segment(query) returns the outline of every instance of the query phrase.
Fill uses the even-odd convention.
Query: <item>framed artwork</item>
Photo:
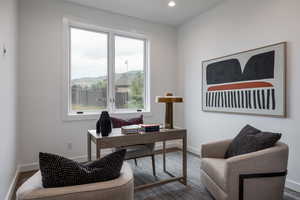
[[[202,110],[206,111],[236,113],[261,115],[272,116],[285,117],[285,76],[286,54],[286,42],[280,43],[239,53],[210,60],[203,61],[202,66]]]

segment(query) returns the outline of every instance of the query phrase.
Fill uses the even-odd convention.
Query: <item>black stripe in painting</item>
[[[213,107],[213,103],[211,102],[213,102],[214,94],[212,91],[211,93],[210,106],[211,107]]]
[[[216,91],[216,107],[218,107],[219,95],[218,91],[217,93]]]
[[[237,108],[237,104],[236,95],[236,91],[234,91],[234,104],[235,108]]]
[[[208,105],[208,92],[206,92],[206,108]]]
[[[237,91],[238,104],[238,108],[240,108],[240,91]]]
[[[224,98],[225,108],[227,108],[227,92],[225,90],[224,94]]]
[[[242,108],[244,108],[244,91],[241,91],[242,104]]]
[[[213,107],[213,103],[212,103],[214,99],[214,93],[212,91],[211,96],[211,98],[209,102],[210,102],[210,107]]]
[[[234,103],[233,100],[234,96],[233,95],[233,91],[231,91],[231,107],[234,107]]]
[[[262,102],[263,106],[262,104],[263,109],[265,109],[265,92],[266,91],[262,90]]]
[[[272,89],[272,108],[274,111],[276,107],[275,94],[275,89]]]
[[[218,93],[216,91],[215,96],[215,107],[217,107],[218,99]]]
[[[248,110],[248,91],[245,91],[245,97],[246,107]]]
[[[256,98],[256,92],[257,91],[253,90],[253,101],[254,109],[257,109]]]
[[[207,99],[208,103],[207,101],[207,106],[210,107],[210,92],[208,92],[208,101]]]
[[[216,95],[215,91],[213,94],[214,94],[213,102],[212,103],[212,107],[215,107]]]
[[[251,91],[248,91],[248,98],[249,108],[252,109],[251,100]]]
[[[224,106],[224,101],[223,96],[223,92],[221,92],[222,105],[222,109]]]
[[[257,90],[258,104],[259,109],[261,109],[261,101],[260,94],[260,90]]]
[[[219,91],[218,93],[218,107],[220,107],[220,103],[221,97],[220,99],[221,96]]]
[[[230,91],[228,91],[227,94],[227,99],[228,101],[227,100],[228,106],[229,109],[230,107]]]
[[[268,89],[267,92],[267,106],[266,104],[267,109],[270,109],[270,89]]]

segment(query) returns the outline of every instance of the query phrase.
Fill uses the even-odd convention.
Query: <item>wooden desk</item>
[[[101,149],[110,148],[120,147],[124,146],[141,144],[145,144],[157,142],[163,142],[163,168],[164,172],[171,176],[171,178],[165,180],[147,184],[135,187],[135,190],[139,190],[159,185],[164,184],[175,181],[178,181],[185,185],[187,184],[187,133],[186,129],[182,129],[176,128],[178,129],[162,129],[158,132],[151,132],[149,133],[141,132],[137,134],[125,135],[122,134],[120,129],[113,129],[111,134],[107,137],[103,137],[96,134],[96,130],[88,130],[87,135],[87,143],[88,161],[91,161],[91,143],[94,142],[96,146],[96,158],[99,159],[101,155]],[[175,176],[166,170],[166,141],[170,140],[182,140],[182,176],[178,177]]]

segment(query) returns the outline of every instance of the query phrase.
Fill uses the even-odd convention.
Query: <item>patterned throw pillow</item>
[[[143,115],[140,116],[140,117],[128,119],[128,120],[121,119],[119,118],[111,117],[111,120],[113,128],[121,128],[122,126],[126,126],[139,124],[143,124]]]
[[[259,130],[247,124],[233,140],[226,152],[225,157],[226,158],[227,158],[253,152],[269,148],[275,145],[277,141],[281,138],[281,134],[279,133],[262,132]]]
[[[46,188],[61,187],[68,186],[85,184],[98,182],[111,180],[119,177],[120,173],[123,163],[126,152],[126,150],[120,150],[108,155],[101,159],[86,164],[82,164],[77,162],[57,155],[46,153],[39,153],[39,159],[40,169],[42,176],[42,182],[44,187]]]

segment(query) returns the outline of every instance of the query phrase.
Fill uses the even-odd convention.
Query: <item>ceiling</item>
[[[177,5],[172,8],[168,7],[168,0],[66,0],[68,1],[91,7],[109,11],[115,13],[138,18],[154,22],[177,26],[182,24],[191,18],[198,15],[219,3],[225,0],[175,0]]]

